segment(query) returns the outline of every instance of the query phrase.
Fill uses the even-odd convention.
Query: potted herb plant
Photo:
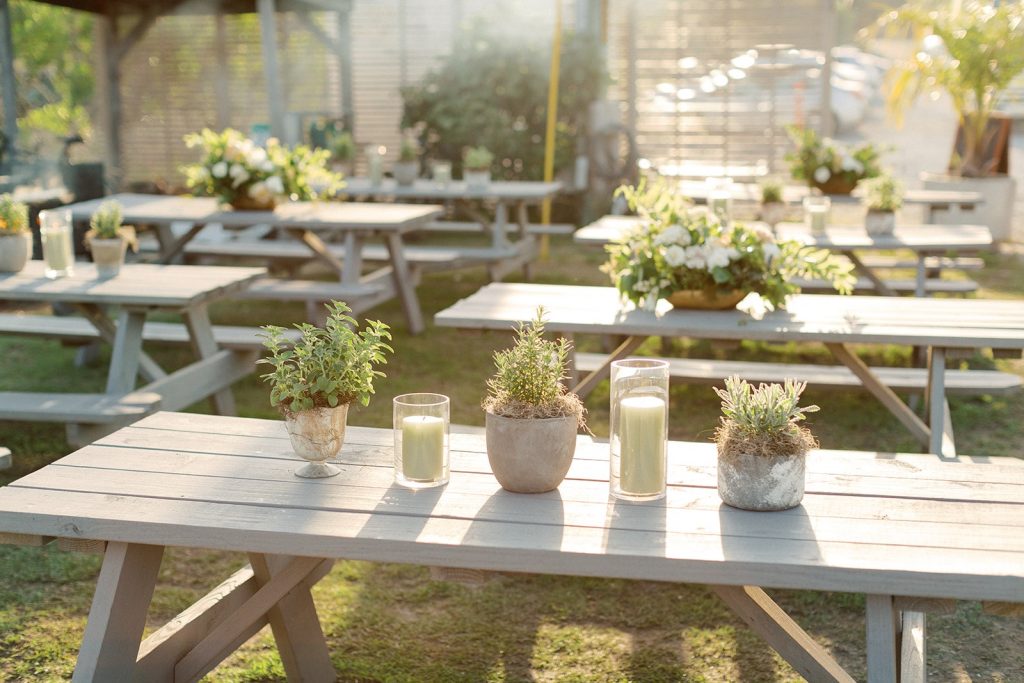
[[[866,232],[870,235],[888,235],[893,233],[895,226],[895,211],[902,207],[904,192],[903,184],[888,174],[884,174],[868,180],[862,184],[863,192],[863,202],[867,208],[865,223]]]
[[[786,155],[793,178],[802,181],[826,194],[850,194],[859,181],[878,175],[881,171],[879,164],[880,151],[870,143],[865,143],[849,148],[829,138],[822,138],[813,129],[790,125],[787,131],[797,150]]]
[[[786,210],[786,206],[783,200],[784,185],[778,180],[772,178],[764,180],[760,183],[761,198],[760,213],[761,220],[767,223],[773,227],[783,220]]]
[[[999,172],[1000,150],[994,143],[993,116],[1001,96],[1013,80],[1024,71],[1024,7],[1019,3],[966,2],[940,5],[922,0],[914,0],[894,10],[886,12],[867,32],[877,34],[904,34],[909,30],[917,40],[911,55],[889,74],[887,99],[890,110],[898,118],[919,95],[940,91],[947,92],[957,113],[961,130],[960,144],[952,155],[948,173],[925,173],[924,188],[980,192],[985,199],[972,220],[989,226],[995,239],[1009,239],[1015,190],[1014,177]]]
[[[0,273],[16,273],[22,270],[31,256],[32,250],[32,236],[28,220],[28,207],[23,203],[15,201],[10,194],[0,195]]]
[[[350,131],[340,131],[333,134],[330,138],[328,143],[329,147],[331,164],[335,171],[345,176],[349,176],[353,175],[352,165],[354,161],[356,151],[355,142]]]
[[[718,493],[723,502],[737,508],[761,511],[785,510],[800,504],[804,493],[806,453],[818,444],[809,430],[799,424],[807,413],[819,411],[818,406],[799,407],[799,400],[806,384],[787,379],[784,384],[761,384],[756,388],[734,376],[725,380],[725,391],[715,387],[715,391],[722,400],[722,418],[715,435],[718,457]]]
[[[491,165],[495,156],[487,148],[480,146],[468,148],[464,156],[463,169],[463,177],[467,187],[472,190],[485,190],[491,182]]]
[[[418,149],[414,140],[410,136],[404,137],[400,147],[398,160],[393,167],[393,174],[396,181],[399,186],[408,186],[412,185],[419,174]]]
[[[135,251],[139,250],[134,227],[122,225],[123,219],[123,209],[120,203],[115,200],[107,200],[100,205],[90,219],[90,229],[85,235],[85,242],[90,251],[100,277],[109,278],[117,276],[125,259],[126,251],[129,246]]]
[[[517,328],[516,339],[512,348],[494,353],[496,373],[488,382],[489,395],[483,402],[488,459],[495,476],[504,489],[520,493],[537,493],[555,489],[564,478],[572,462],[578,429],[584,425],[584,407],[578,396],[568,391],[562,382],[571,343],[562,337],[557,342],[544,339],[543,308],[538,308],[536,319]]]
[[[328,306],[328,315],[324,329],[307,323],[296,324],[302,336],[293,345],[284,338],[285,328],[272,325],[264,326],[264,345],[271,355],[256,362],[270,365],[273,369],[260,377],[271,385],[271,401],[283,414],[293,450],[299,457],[310,461],[295,472],[299,477],[316,478],[335,476],[340,470],[324,461],[335,456],[342,449],[349,406],[354,400],[365,406],[374,392],[374,380],[385,375],[373,366],[386,363],[385,353],[394,351],[387,343],[391,338],[388,326],[380,321],[368,321],[360,332],[355,320],[347,314],[352,311],[344,302],[332,301]]]

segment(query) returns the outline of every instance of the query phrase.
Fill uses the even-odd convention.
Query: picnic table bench
[[[100,551],[104,558],[76,666],[73,681],[197,681],[267,623],[271,625],[289,681],[336,681],[336,675],[309,590],[339,558],[457,568],[706,584],[802,675],[815,682],[855,680],[767,595],[764,587],[865,593],[868,682],[925,681],[926,611],[960,600],[992,601],[999,610],[1024,599],[1024,462],[1010,458],[942,462],[931,456],[819,450],[809,454],[806,494],[802,506],[784,512],[762,513],[733,509],[718,501],[713,444],[669,443],[667,498],[640,504],[612,500],[608,494],[608,446],[581,435],[568,477],[556,492],[525,495],[503,491],[489,472],[482,435],[452,434],[452,481],[443,489],[412,491],[393,485],[392,431],[350,426],[340,458],[341,475],[322,481],[294,477],[296,463],[282,422],[158,412],[0,489],[0,541],[39,545],[55,539],[65,547]],[[163,552],[168,545],[248,553],[251,562],[143,641],[142,635]]]
[[[947,359],[989,348],[995,354],[1019,357],[1024,349],[1024,307],[1017,301],[907,298],[802,294],[791,297],[785,310],[773,311],[759,321],[738,310],[707,311],[675,309],[663,299],[655,311],[639,310],[624,302],[615,288],[521,283],[492,283],[434,315],[437,326],[468,329],[505,331],[534,319],[538,305],[546,307],[546,329],[569,338],[578,333],[625,338],[589,375],[573,382],[573,390],[584,396],[607,376],[611,362],[635,352],[648,337],[684,337],[698,339],[820,343],[932,453],[954,455],[955,447],[946,394],[948,378],[958,384],[946,369]],[[852,344],[902,344],[925,349],[928,365],[923,374],[927,421],[920,419],[872,367],[867,366],[852,350]],[[975,388],[979,379],[990,379],[992,391],[1005,390],[1008,384],[1016,386],[1015,376],[1000,374],[970,380]],[[800,376],[794,366],[790,376],[815,382],[821,375]],[[732,369],[721,365],[716,371],[723,380]],[[761,371],[774,373],[785,370],[780,366]]]

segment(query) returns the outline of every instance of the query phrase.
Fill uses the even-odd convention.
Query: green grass
[[[431,580],[427,568],[342,561],[313,591],[341,681],[687,681],[798,681],[800,677],[705,588],[699,586],[526,575],[498,575],[477,588]],[[0,546],[0,681],[56,681],[70,678],[99,567],[98,557],[44,549]],[[483,425],[480,406],[494,350],[507,346],[512,333],[467,333],[430,326],[422,336],[409,336],[398,303],[392,302],[369,313],[394,326],[396,353],[370,407],[353,409],[350,423],[387,428],[391,419],[390,396],[412,391],[437,391],[451,396],[453,422]],[[1024,681],[1024,620],[986,615],[975,603],[963,603],[955,614],[929,618],[929,681]],[[810,425],[825,448],[916,451],[916,444],[889,413],[864,393],[811,390],[806,397],[823,408]],[[0,390],[95,391],[103,389],[106,357],[96,367],[75,368],[74,350],[49,341],[0,337]],[[773,596],[856,677],[864,678],[863,598],[848,594],[773,590]],[[961,452],[1020,457],[1024,434],[1024,401],[1017,397],[954,398],[951,409]],[[173,548],[165,557],[147,628],[157,628],[244,563],[242,555]],[[61,426],[0,422],[0,443],[15,451],[15,468],[0,475],[2,485],[69,452]],[[813,345],[744,343],[737,348],[678,341],[666,351],[682,356],[832,363],[826,351]],[[707,441],[717,422],[718,400],[707,386],[673,386],[671,437]],[[285,676],[269,633],[260,633],[207,678],[218,681],[281,681]],[[604,285],[597,268],[602,254],[555,239],[551,257],[538,265],[537,281]],[[418,291],[427,318],[485,283],[481,269],[426,277]],[[303,318],[300,305],[233,303],[215,306],[211,317],[222,324],[289,324]],[[986,270],[972,274],[983,286],[981,296],[1024,298],[1024,268],[1011,256],[988,256]],[[264,387],[254,375],[235,385],[239,414],[276,419]],[[607,384],[589,397],[590,425],[597,435],[607,435]],[[908,350],[894,346],[857,349],[870,363],[909,364]],[[187,351],[156,347],[151,354],[167,369],[189,362]],[[994,367],[1024,374],[1024,363],[979,356],[965,362],[974,367]],[[582,350],[600,349],[600,339],[581,338]],[[660,340],[650,340],[642,351],[664,353]]]

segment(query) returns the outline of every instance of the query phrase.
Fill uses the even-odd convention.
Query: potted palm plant
[[[488,381],[489,396],[483,402],[488,459],[495,476],[504,489],[520,493],[537,493],[553,490],[562,482],[572,462],[578,429],[584,425],[584,407],[578,396],[568,391],[562,382],[571,343],[563,337],[556,341],[544,340],[543,308],[539,308],[532,323],[519,325],[513,348],[495,353],[496,374]]]
[[[896,34],[910,31],[917,40],[912,54],[889,74],[887,100],[891,111],[898,118],[920,94],[946,91],[958,115],[962,144],[954,151],[947,173],[923,174],[924,188],[978,192],[985,197],[984,205],[975,209],[977,221],[989,226],[995,239],[1009,239],[1016,182],[1008,173],[999,173],[991,123],[1001,95],[1015,77],[1024,71],[1024,6],[1018,3],[965,2],[939,5],[923,0],[915,0],[881,16],[871,30],[876,34]]]
[[[0,273],[15,273],[21,271],[25,266],[32,253],[32,235],[28,221],[28,208],[25,204],[15,201],[10,194],[0,195]]]
[[[862,182],[863,194],[863,202],[867,209],[865,221],[865,227],[868,234],[873,235],[888,235],[893,233],[895,226],[895,211],[902,207],[904,192],[903,184],[888,174],[884,174]]]
[[[90,251],[100,277],[108,278],[117,276],[125,259],[126,251],[129,246],[136,252],[138,248],[134,226],[123,226],[123,208],[117,200],[109,200],[102,203],[90,219],[90,229],[85,235],[85,242]]]
[[[292,447],[296,454],[309,462],[294,472],[299,477],[316,478],[335,476],[340,470],[324,461],[338,454],[343,445],[349,404],[356,401],[365,407],[374,391],[374,380],[385,375],[373,366],[386,363],[385,353],[394,351],[387,343],[391,338],[387,325],[379,321],[368,321],[361,331],[353,318],[348,315],[351,310],[344,302],[332,301],[328,306],[328,315],[324,329],[304,322],[295,326],[301,333],[300,339],[291,345],[284,337],[285,328],[273,325],[264,326],[263,343],[271,355],[256,362],[270,365],[272,370],[260,377],[271,385],[271,401],[283,414]]]
[[[398,161],[394,164],[393,173],[395,179],[398,185],[403,186],[408,186],[412,185],[419,174],[418,149],[414,140],[407,135],[403,140],[400,147]]]
[[[806,453],[817,445],[811,432],[798,424],[807,414],[818,410],[818,406],[799,407],[799,400],[806,384],[787,379],[784,384],[761,384],[756,388],[735,376],[726,379],[725,390],[715,387],[715,391],[722,400],[722,419],[716,433],[718,460],[717,485],[720,498],[728,505],[742,509],[763,511],[788,509],[800,504],[804,493]]]
[[[771,178],[762,181],[760,184],[761,198],[760,213],[761,220],[767,223],[773,227],[783,220],[786,210],[786,206],[783,200],[783,196],[784,186],[779,180]]]
[[[480,146],[468,148],[464,156],[463,169],[463,177],[468,188],[474,190],[485,190],[491,182],[491,165],[495,156],[487,148]]]

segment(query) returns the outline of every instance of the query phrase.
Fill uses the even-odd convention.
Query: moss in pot
[[[305,323],[295,324],[302,336],[292,345],[285,336],[285,328],[272,325],[264,326],[264,345],[271,355],[256,362],[272,366],[272,370],[260,377],[271,384],[271,403],[283,413],[294,453],[310,462],[296,470],[296,476],[310,478],[331,477],[341,471],[325,461],[337,455],[343,445],[349,404],[357,401],[365,407],[374,393],[373,380],[386,376],[373,366],[386,363],[386,353],[393,353],[389,327],[381,321],[368,321],[361,331],[353,318],[348,315],[351,310],[344,302],[332,301],[328,306],[328,315],[324,329]]]
[[[519,493],[539,493],[556,489],[568,472],[575,450],[577,432],[584,424],[584,406],[577,395],[568,391],[564,384],[566,362],[572,347],[568,339],[544,340],[543,308],[539,307],[534,321],[518,326],[514,347],[495,353],[496,374],[488,381],[489,395],[482,404],[486,412],[486,439],[488,458],[494,475],[504,489]]]

